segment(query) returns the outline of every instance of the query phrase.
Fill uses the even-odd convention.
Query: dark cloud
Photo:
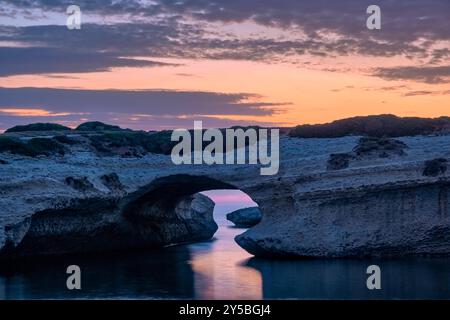
[[[77,0],[84,13],[97,13],[103,15],[129,15],[136,18],[134,22],[103,25],[83,24],[82,30],[72,31],[63,26],[0,27],[0,41],[20,41],[26,43],[37,43],[56,52],[50,53],[41,48],[17,50],[17,58],[11,55],[11,64],[20,64],[28,59],[28,55],[41,57],[42,62],[39,68],[30,68],[36,72],[70,72],[64,69],[81,70],[104,70],[116,66],[141,66],[145,63],[128,57],[139,56],[252,60],[274,62],[305,54],[320,56],[347,55],[354,54],[389,57],[399,55],[427,60],[431,63],[440,63],[449,56],[448,49],[430,49],[437,40],[450,40],[449,28],[450,0],[412,0],[407,2],[390,0],[377,1],[382,10],[382,31],[370,31],[365,26],[367,6],[373,2],[368,0],[314,1],[282,0],[175,0],[135,1]],[[292,28],[304,31],[307,36],[303,39],[283,40],[270,38],[263,34],[257,39],[229,35],[225,37],[205,28],[205,22],[239,22],[250,20],[263,25],[287,30]],[[30,10],[37,8],[50,11],[64,12],[64,8],[73,2],[68,0],[20,0],[12,2],[15,7]],[[22,68],[11,65],[5,74],[13,74]],[[337,33],[338,37],[327,38],[330,32]],[[50,57],[56,61],[55,66],[49,64]],[[63,60],[71,67],[56,63]],[[415,44],[418,39],[427,40]]]
[[[409,80],[422,82],[430,84],[450,83],[450,65],[446,66],[418,66],[420,67],[412,66],[406,66],[387,68],[379,68],[375,69],[373,74],[384,79],[389,80]]]
[[[75,51],[51,48],[36,47],[32,48],[22,48],[0,47],[0,76],[4,76],[26,74],[65,73],[96,72],[107,71],[111,68],[116,67],[146,67],[169,66],[175,66],[170,64],[145,60],[140,60],[128,58],[119,58],[115,53],[85,52],[79,52]]]
[[[121,90],[89,90],[38,88],[0,88],[0,129],[6,129],[14,125],[35,122],[57,122],[69,125],[75,125],[85,121],[103,121],[139,129],[157,129],[187,127],[191,127],[194,120],[203,120],[208,127],[221,127],[233,125],[254,124],[267,125],[270,123],[257,121],[257,116],[269,116],[276,113],[284,112],[284,104],[268,102],[244,102],[250,100],[262,100],[258,95],[242,93],[230,94],[207,92],[172,91],[150,90],[129,91]],[[250,116],[256,119],[250,121],[232,120],[236,116]],[[40,110],[46,111],[39,114],[35,114]]]
[[[30,108],[43,109],[55,113],[73,112],[74,109],[78,113],[102,113],[157,116],[206,115],[245,115],[258,116],[271,115],[277,112],[281,112],[282,103],[262,102],[256,102],[252,103],[243,101],[250,98],[257,99],[262,98],[257,95],[241,93],[235,94],[229,94],[209,92],[172,91],[150,90],[129,91],[123,90],[86,90],[42,88],[0,88],[0,108]]]
[[[411,91],[404,94],[405,97],[415,96],[432,95],[445,95],[450,94],[450,90],[444,91],[435,91],[423,90],[420,90],[416,91]]]
[[[407,96],[412,96],[427,95],[431,95],[435,93],[432,91],[421,90],[419,91],[413,91],[405,93],[404,96],[409,97]]]
[[[86,12],[93,12],[105,14],[133,14],[139,16],[153,17],[159,15],[189,17],[205,21],[238,22],[252,20],[261,24],[283,28],[299,26],[309,34],[313,35],[322,30],[333,31],[338,33],[355,37],[360,37],[364,35],[382,39],[391,39],[395,41],[410,41],[423,37],[427,39],[449,39],[448,28],[448,21],[450,9],[450,4],[448,0],[411,0],[407,1],[387,0],[379,0],[375,3],[382,8],[382,32],[370,32],[365,28],[366,8],[375,2],[371,0],[342,0],[338,1],[322,0],[224,0],[157,0],[149,1],[127,0],[120,1],[106,0],[77,0],[76,3]],[[42,8],[48,10],[63,11],[66,6],[74,3],[70,0],[19,0],[10,2],[21,8]]]
[[[0,27],[0,41],[14,41],[26,44],[40,43],[40,46],[0,48],[0,58],[5,62],[0,67],[0,75],[48,73],[57,73],[105,71],[113,67],[126,66],[140,67],[145,66],[161,66],[161,63],[134,59],[133,56],[147,56],[169,58],[195,58],[245,60],[273,62],[282,61],[289,61],[290,58],[308,53],[317,56],[359,54],[381,56],[394,56],[402,52],[426,56],[426,50],[407,43],[381,43],[371,40],[346,39],[326,40],[319,36],[314,39],[297,40],[253,39],[230,38],[232,39],[212,38],[198,26],[181,25],[177,22],[167,21],[162,24],[122,24],[106,25],[84,24],[82,30],[72,31],[63,26]]]

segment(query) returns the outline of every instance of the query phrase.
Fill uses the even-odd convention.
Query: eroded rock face
[[[199,193],[176,201],[173,210],[160,211],[155,206],[151,209],[143,207],[142,212],[145,216],[141,216],[138,224],[123,215],[122,206],[120,199],[90,199],[74,202],[69,208],[44,210],[18,223],[4,226],[6,239],[0,251],[0,258],[12,258],[100,251],[115,251],[129,249],[161,247],[172,244],[210,239],[217,230],[217,226],[213,219],[214,203],[207,197]]]
[[[229,221],[233,222],[237,227],[244,228],[249,228],[254,226],[260,222],[262,217],[261,211],[260,211],[258,207],[252,207],[248,208],[245,208],[237,210],[227,214],[226,217]]]
[[[327,258],[381,256],[428,255],[450,254],[450,180],[431,183],[412,182],[384,185],[373,187],[331,191],[310,192],[296,196],[289,211],[273,211],[268,215],[264,215],[262,222],[236,238],[237,243],[249,252],[257,256],[268,256],[320,257]]]
[[[408,152],[398,157],[363,156],[350,161],[349,167],[344,170],[327,170],[328,155],[350,152],[357,142],[357,137],[309,140],[286,138],[280,139],[280,170],[276,176],[260,176],[260,166],[248,165],[225,165],[221,166],[189,165],[175,166],[168,155],[147,154],[140,157],[100,156],[80,143],[72,146],[71,152],[63,156],[29,157],[8,153],[0,155],[7,163],[0,165],[0,254],[1,258],[92,251],[112,251],[154,247],[210,239],[217,227],[213,221],[211,203],[193,196],[201,191],[219,189],[239,189],[245,192],[258,204],[263,216],[262,221],[238,238],[239,245],[257,255],[277,255],[321,257],[368,256],[391,256],[409,254],[450,254],[447,210],[448,198],[447,183],[450,179],[450,172],[438,169],[439,175],[423,175],[424,163],[430,159],[449,159],[450,136],[432,137],[404,137],[401,141],[408,146]]]

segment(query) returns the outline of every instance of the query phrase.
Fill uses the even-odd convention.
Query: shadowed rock
[[[339,170],[344,169],[349,167],[350,161],[350,160],[354,159],[354,155],[347,153],[341,153],[339,154],[331,154],[329,159],[327,163],[327,170]]]
[[[115,173],[109,173],[111,174],[106,174],[101,176],[100,178],[103,184],[109,189],[113,192],[122,192],[124,191],[124,187],[123,185],[120,181],[119,176]]]
[[[197,177],[185,175],[176,175],[160,179],[155,179],[149,184],[125,196],[112,193],[107,197],[94,196],[98,190],[85,178],[67,177],[68,184],[78,191],[88,191],[92,185],[93,190],[87,194],[93,197],[75,198],[48,209],[41,210],[24,219],[17,219],[5,224],[1,234],[0,259],[102,251],[115,251],[144,248],[158,248],[170,245],[211,239],[218,227],[213,218],[214,202],[198,192],[211,189],[220,189],[233,188],[231,185],[205,177]],[[108,176],[109,182],[117,180],[113,174]]]
[[[76,178],[72,177],[67,177],[65,180],[66,184],[78,191],[84,192],[93,190],[95,189],[93,184],[89,181],[87,177]]]
[[[435,177],[445,173],[447,171],[448,161],[447,159],[441,158],[437,158],[439,159],[430,160],[425,162],[425,167],[423,171],[423,176],[428,176]]]

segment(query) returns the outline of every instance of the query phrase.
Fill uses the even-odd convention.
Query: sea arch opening
[[[205,176],[181,175],[174,175],[156,179],[137,194],[133,198],[124,210],[124,214],[142,234],[157,234],[162,226],[171,233],[164,236],[163,241],[181,245],[170,249],[185,248],[189,251],[189,265],[192,269],[194,277],[194,290],[197,298],[204,299],[262,299],[262,282],[260,273],[255,269],[247,267],[247,262],[252,256],[235,242],[234,237],[244,232],[247,229],[234,226],[232,222],[227,220],[226,214],[242,208],[258,207],[257,203],[249,195],[232,184]]]
[[[222,225],[224,213],[224,202],[229,204],[230,211],[246,207],[255,207],[259,206],[248,195],[232,184],[203,175],[177,174],[158,178],[128,197],[122,209],[122,214],[143,237],[152,237],[155,243],[155,236],[159,237],[156,242],[175,244],[187,242],[193,242],[211,239],[218,229],[218,223]],[[223,210],[218,212],[214,209]]]

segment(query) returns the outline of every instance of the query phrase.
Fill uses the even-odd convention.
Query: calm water
[[[367,260],[266,260],[254,259],[236,244],[232,238],[246,230],[233,228],[225,218],[225,212],[239,208],[253,205],[251,200],[233,191],[208,193],[216,201],[215,218],[220,227],[213,241],[169,248],[157,251],[112,255],[73,257],[54,260],[47,260],[19,265],[0,271],[0,299],[86,299],[104,298],[119,299],[191,299],[390,299],[450,299],[450,258],[428,259]],[[72,264],[80,265],[82,272],[82,290],[73,292],[66,289],[66,267]],[[370,291],[366,289],[366,267],[372,264],[380,265],[382,272],[382,291]]]

